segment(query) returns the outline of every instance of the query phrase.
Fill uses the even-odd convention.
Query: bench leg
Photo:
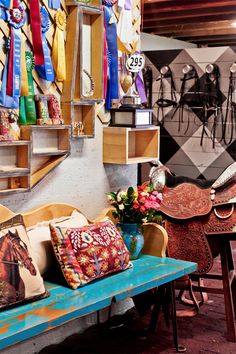
[[[152,334],[156,332],[156,330],[158,319],[160,314],[161,306],[163,299],[163,297],[164,287],[158,287],[155,294],[155,299],[151,315],[150,324],[149,322],[148,332],[152,333]]]
[[[175,291],[174,282],[170,282],[169,286],[170,290],[171,302],[171,314],[173,331],[174,343],[175,347],[177,352],[185,352],[186,350],[186,348],[178,343],[178,335],[177,326],[176,307],[176,298]]]

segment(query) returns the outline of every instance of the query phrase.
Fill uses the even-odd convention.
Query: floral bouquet
[[[160,222],[162,218],[159,212],[160,204],[162,200],[162,194],[153,189],[153,184],[142,186],[138,186],[136,190],[132,187],[129,187],[126,191],[120,190],[116,192],[111,192],[107,193],[109,202],[115,209],[113,212],[113,217],[120,223],[135,223],[139,225],[148,222]]]

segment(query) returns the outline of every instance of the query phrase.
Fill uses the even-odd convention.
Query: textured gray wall
[[[103,208],[107,206],[106,192],[137,184],[137,165],[121,165],[103,164],[102,158],[103,138],[103,126],[97,117],[96,122],[94,139],[88,139],[72,140],[71,145],[72,151],[69,157],[30,192],[13,195],[4,196],[0,196],[0,203],[16,212],[20,212],[28,210],[46,203],[59,202],[63,202],[72,204],[80,208],[88,218],[94,218]]]

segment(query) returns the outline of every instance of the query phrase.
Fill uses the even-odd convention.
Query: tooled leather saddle
[[[199,265],[196,274],[200,275],[209,272],[213,264],[213,258],[220,254],[217,245],[207,235],[232,233],[236,231],[236,209],[233,208],[236,204],[236,161],[226,169],[216,181],[208,181],[200,180],[179,176],[174,176],[163,166],[157,166],[152,168],[150,172],[150,180],[153,184],[155,189],[162,189],[163,197],[160,210],[164,216],[166,229],[169,237],[168,246],[168,255],[171,257],[195,262]]]

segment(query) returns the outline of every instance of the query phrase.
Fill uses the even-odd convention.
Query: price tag
[[[142,70],[144,66],[145,62],[144,56],[140,54],[132,54],[128,59],[126,62],[126,69],[131,72],[138,72]]]

